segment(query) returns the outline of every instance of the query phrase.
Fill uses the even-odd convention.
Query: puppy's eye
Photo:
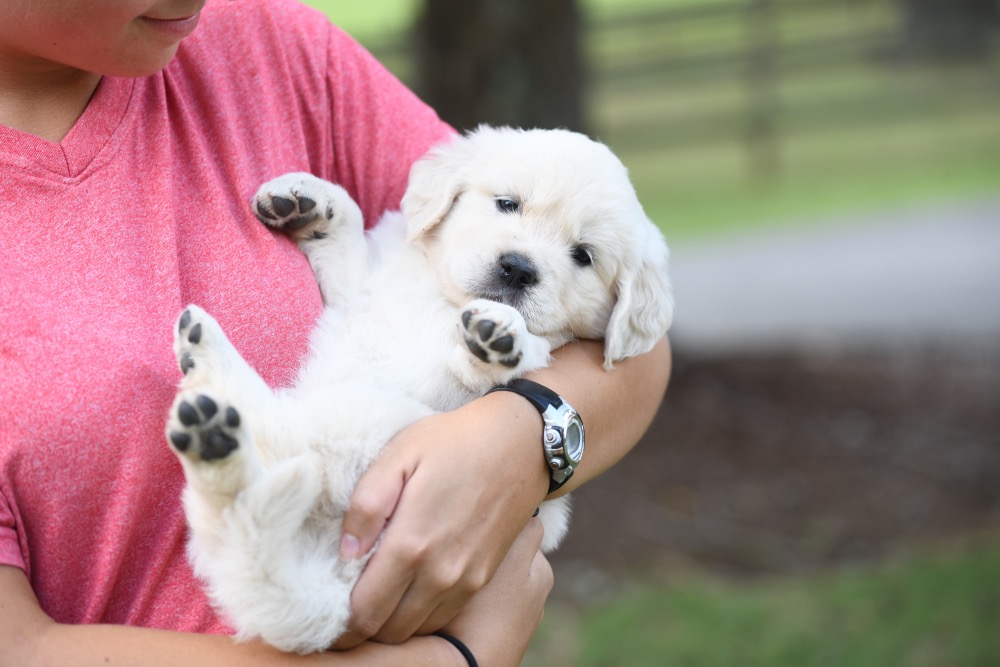
[[[587,266],[592,264],[593,260],[590,249],[588,247],[581,245],[573,246],[571,253],[572,260],[580,266]]]
[[[509,197],[497,197],[495,200],[496,206],[498,211],[505,214],[517,214],[520,210],[520,203],[517,201]]]

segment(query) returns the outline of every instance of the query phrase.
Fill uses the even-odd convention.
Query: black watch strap
[[[544,414],[549,407],[557,409],[562,407],[564,401],[557,393],[538,383],[525,379],[515,379],[503,385],[497,385],[486,392],[487,394],[498,391],[508,391],[519,394],[533,404],[540,414]],[[554,476],[550,476],[548,495],[562,487],[572,475],[574,470],[570,469],[563,479],[557,480]]]
[[[557,393],[538,383],[525,379],[515,379],[506,384],[493,387],[487,393],[498,391],[511,391],[519,394],[526,398],[541,412],[551,405],[556,408],[562,407],[563,401]]]

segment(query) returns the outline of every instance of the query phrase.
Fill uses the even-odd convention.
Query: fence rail
[[[1000,119],[1000,60],[995,41],[991,53],[976,62],[948,63],[908,58],[902,47],[902,22],[894,0],[749,0],[713,3],[679,9],[656,9],[630,14],[587,17],[584,39],[591,129],[619,150],[658,150],[709,143],[740,142],[745,146],[751,168],[766,171],[781,168],[771,156],[786,133],[834,130],[867,124],[876,125],[937,114],[968,115],[996,109]],[[371,48],[405,79],[410,78],[408,50],[404,39]]]

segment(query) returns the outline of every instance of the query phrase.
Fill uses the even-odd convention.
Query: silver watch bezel
[[[543,421],[543,449],[554,483],[560,485],[570,478],[582,459],[585,446],[585,431],[582,419],[575,409],[563,400],[559,407],[549,404],[541,414]],[[575,428],[580,433],[578,446],[566,446],[567,435]]]

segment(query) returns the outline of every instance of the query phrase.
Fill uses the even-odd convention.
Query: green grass
[[[992,112],[966,116],[960,126],[943,130],[939,119],[918,119],[861,129],[849,128],[819,133],[804,133],[787,136],[779,143],[783,175],[773,183],[752,181],[745,151],[738,144],[633,153],[624,156],[649,216],[674,238],[701,237],[800,224],[813,224],[818,220],[851,216],[880,209],[1000,193],[1000,125]]]
[[[364,2],[343,2],[335,0],[304,0],[304,4],[312,6],[322,11],[335,23],[364,43],[369,39],[404,31],[409,27],[420,4],[419,0],[364,0]]]
[[[922,555],[891,565],[805,578],[788,578],[759,583],[732,583],[701,575],[662,585],[637,585],[609,603],[583,612],[565,607],[550,608],[524,667],[827,667],[985,667],[1000,664],[1000,545],[968,548],[953,555]]]

